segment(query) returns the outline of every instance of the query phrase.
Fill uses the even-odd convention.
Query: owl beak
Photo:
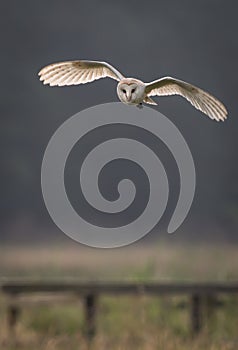
[[[127,91],[126,96],[127,101],[130,101],[131,99],[131,94],[132,93],[128,92]]]

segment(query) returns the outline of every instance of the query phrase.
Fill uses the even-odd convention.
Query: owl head
[[[117,92],[118,96],[121,101],[122,102],[128,104],[135,104],[141,102],[141,100],[144,95],[145,91],[145,87],[144,83],[136,79],[128,78],[124,79],[122,79],[119,83],[117,87]]]

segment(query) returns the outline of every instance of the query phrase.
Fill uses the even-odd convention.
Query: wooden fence
[[[204,305],[209,303],[209,309],[216,307],[219,303],[217,297],[221,294],[233,294],[238,293],[238,283],[165,283],[139,283],[119,282],[121,283],[111,282],[96,283],[90,282],[70,282],[60,281],[52,283],[46,282],[18,281],[16,282],[13,281],[0,284],[0,290],[4,293],[11,297],[11,301],[8,306],[8,323],[10,328],[14,329],[20,313],[20,307],[18,301],[18,296],[23,295],[27,295],[35,293],[72,293],[83,298],[85,317],[85,329],[87,338],[91,340],[96,332],[96,318],[98,299],[101,295],[126,295],[130,294],[135,295],[141,295],[141,294],[158,296],[161,295],[185,295],[189,298],[191,326],[191,332],[195,334],[199,333],[203,325],[203,321],[202,312]]]

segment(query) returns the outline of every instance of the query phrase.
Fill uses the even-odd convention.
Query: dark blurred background
[[[71,1],[53,0],[27,1],[21,2],[14,1],[1,2],[0,20],[1,52],[1,126],[0,131],[1,151],[1,221],[0,242],[29,242],[68,239],[52,222],[44,205],[40,184],[40,173],[42,158],[49,139],[58,127],[68,118],[81,110],[97,104],[117,101],[115,80],[105,79],[83,86],[59,88],[51,88],[39,82],[37,74],[41,67],[56,61],[78,59],[103,60],[111,63],[127,76],[137,77],[144,81],[150,81],[165,75],[173,76],[192,83],[210,92],[225,104],[229,113],[228,121],[217,123],[210,120],[179,97],[160,97],[158,110],[167,116],[180,130],[187,142],[193,155],[197,173],[197,185],[194,203],[186,220],[174,236],[169,236],[165,230],[176,201],[179,179],[175,165],[162,148],[162,157],[168,168],[168,176],[173,188],[168,209],[161,223],[143,240],[144,244],[163,235],[166,240],[189,241],[237,241],[238,212],[237,157],[238,138],[237,99],[238,26],[237,21],[237,3],[218,0],[183,1],[108,1]],[[71,161],[71,178],[69,192],[77,186],[77,176],[73,176],[74,166]],[[143,191],[143,182],[138,190]],[[74,157],[80,156],[80,149]]]

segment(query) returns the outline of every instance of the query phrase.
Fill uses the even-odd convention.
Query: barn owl
[[[151,97],[155,96],[176,95],[180,95],[186,99],[197,109],[204,113],[212,119],[218,121],[227,119],[227,111],[223,104],[214,97],[201,89],[184,81],[170,77],[164,77],[148,83],[146,83],[134,78],[126,78],[115,68],[108,63],[104,62],[83,60],[70,61],[55,63],[49,65],[41,69],[39,73],[40,79],[45,84],[52,86],[63,86],[83,84],[102,78],[108,77],[118,81],[117,88],[117,94],[121,102],[130,105],[134,105],[142,109],[142,102],[153,105],[157,104]]]

